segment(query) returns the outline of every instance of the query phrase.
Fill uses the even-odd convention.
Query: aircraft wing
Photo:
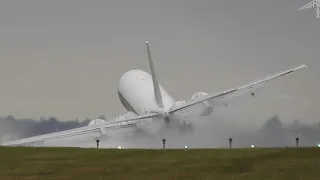
[[[5,142],[0,145],[5,146],[15,146],[33,144],[39,143],[42,144],[46,141],[50,140],[54,140],[58,139],[91,134],[100,134],[97,137],[108,134],[108,131],[111,131],[115,129],[133,127],[136,123],[145,119],[152,118],[157,116],[160,115],[155,113],[151,113],[146,115],[137,116],[123,120],[106,122],[98,125],[93,125],[62,131],[46,134],[12,141]]]
[[[313,1],[311,1],[311,2],[299,8],[298,10],[302,10],[306,9],[313,8]]]
[[[206,101],[214,102],[222,99],[231,98],[237,96],[243,95],[254,91],[263,87],[267,81],[273,80],[280,77],[299,70],[303,68],[307,68],[307,66],[305,65],[300,65],[300,66],[281,72],[264,78],[260,80],[256,81],[253,82],[243,86],[227,90],[222,92],[209,95],[201,97],[192,101],[186,103],[180,106],[174,108],[169,112],[172,113],[182,110],[185,110],[197,105]]]

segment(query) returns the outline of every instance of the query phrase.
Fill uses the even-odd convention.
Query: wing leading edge
[[[243,95],[254,91],[263,87],[266,82],[280,77],[307,67],[306,65],[300,65],[300,66],[281,72],[264,78],[260,80],[241,86],[237,88],[230,89],[226,91],[205,96],[199,98],[182,105],[183,106],[176,107],[171,110],[170,113],[173,113],[190,107],[209,100],[213,101],[216,100],[221,99],[232,96],[237,94],[237,96]]]
[[[31,144],[36,143],[42,143],[48,140],[71,137],[79,135],[83,135],[91,133],[100,133],[101,135],[105,135],[107,129],[108,130],[109,130],[121,128],[132,127],[132,125],[142,120],[159,116],[159,114],[151,113],[150,114],[138,116],[119,121],[112,121],[97,125],[86,126],[63,131],[36,136],[31,137],[12,141],[5,142],[0,145],[5,146],[14,146]]]

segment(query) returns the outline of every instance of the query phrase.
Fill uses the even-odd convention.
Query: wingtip
[[[294,69],[296,70],[300,70],[308,67],[306,66],[308,65],[303,64]]]

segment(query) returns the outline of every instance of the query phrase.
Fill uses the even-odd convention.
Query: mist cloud
[[[320,141],[320,123],[316,124],[302,124],[299,120],[295,120],[290,123],[283,123],[278,115],[275,114],[269,118],[258,128],[254,129],[252,128],[248,129],[223,120],[224,119],[207,118],[199,117],[194,125],[194,130],[193,134],[182,134],[177,130],[163,130],[156,134],[145,136],[138,136],[135,138],[121,138],[123,132],[119,132],[120,134],[119,138],[107,139],[102,138],[100,147],[116,147],[121,146],[129,148],[162,148],[162,138],[167,138],[167,147],[172,148],[181,148],[186,145],[191,148],[214,148],[229,147],[229,138],[233,138],[232,147],[249,147],[252,143],[257,147],[276,147],[295,146],[295,138],[300,137],[299,146],[316,146]],[[12,116],[8,116],[0,119],[0,138],[3,140],[14,140],[44,134],[85,126],[89,123],[89,119],[81,121],[77,120],[61,121],[54,117],[44,118],[40,120],[26,119],[16,119]],[[73,146],[91,147],[96,145],[94,140],[84,138],[82,141],[78,141],[73,143],[60,143],[60,145],[65,144]]]

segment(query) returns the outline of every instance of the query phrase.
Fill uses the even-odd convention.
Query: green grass
[[[297,179],[308,180],[320,180],[320,148],[309,148],[249,149],[230,149],[180,150],[145,150],[91,149],[69,148],[42,148],[20,147],[0,147],[0,180],[25,179],[53,179],[57,180],[70,179],[84,180],[107,179],[111,179],[118,180],[122,179],[131,180],[140,179],[163,180],[175,179],[192,180],[208,179],[222,180],[226,179],[247,180],[273,179],[276,180],[293,180]]]

